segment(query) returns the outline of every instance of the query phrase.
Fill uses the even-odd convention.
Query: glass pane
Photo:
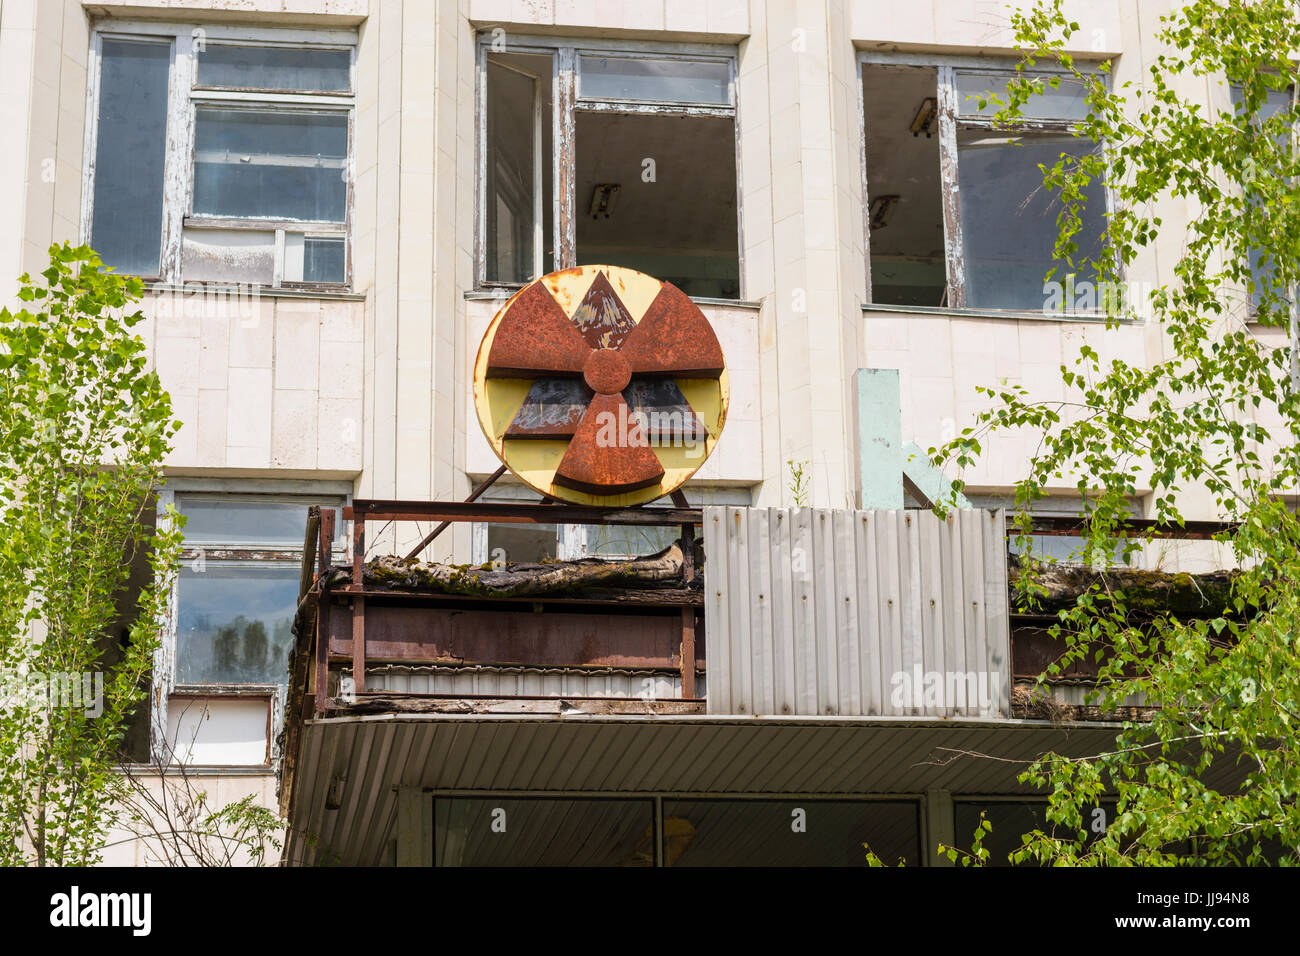
[[[287,683],[287,660],[292,637],[290,629],[297,605],[300,569],[294,566],[230,567],[210,561],[200,565],[190,561],[182,566],[178,581],[177,616],[177,682],[182,683]]]
[[[971,130],[960,130],[958,167],[968,307],[1036,311],[1094,311],[1105,304],[1091,272],[1068,280],[1069,265],[1052,254],[1058,232],[1057,217],[1062,207],[1055,195],[1044,187],[1040,164],[1052,167],[1063,153],[1078,157],[1097,148],[1092,142],[1067,135],[1004,136]],[[1096,260],[1101,256],[1106,223],[1104,194],[1099,184],[1088,198],[1081,231],[1074,236],[1078,247],[1074,258]],[[1047,272],[1056,267],[1048,286]]]
[[[303,282],[342,283],[346,278],[345,251],[345,240],[341,238],[313,238],[309,237],[304,240]]]
[[[336,539],[343,536],[340,499],[321,499],[305,498],[295,501],[273,500],[266,501],[233,499],[222,497],[196,497],[187,495],[177,497],[177,509],[188,518],[183,533],[187,544],[219,544],[236,547],[249,545],[288,548],[301,548],[304,540],[308,507],[313,504],[336,509]]]
[[[182,273],[184,281],[242,283],[270,285],[274,278],[275,254],[275,233],[271,232],[186,228],[183,234],[183,250]]]
[[[729,63],[720,61],[674,60],[585,55],[580,57],[580,97],[588,99],[630,99],[682,103],[730,105],[729,82]]]
[[[1054,89],[1048,84],[1051,75],[1025,76],[1042,80],[1042,92],[1031,97],[1022,108],[1024,117],[1030,119],[1081,120],[1087,116],[1086,89],[1083,83],[1071,77],[1061,76],[1059,86]],[[1001,107],[991,102],[980,108],[979,99],[991,93],[1006,101],[1009,76],[1004,74],[958,72],[956,76],[956,88],[959,114],[965,116],[991,116]]]
[[[170,44],[103,39],[102,48],[91,244],[107,265],[124,274],[155,276],[160,274]]]
[[[551,161],[552,120],[550,99],[552,59],[548,56],[505,54],[487,58],[486,196],[486,277],[487,281],[521,283],[552,270]],[[537,262],[537,249],[543,249],[540,271]],[[539,179],[543,195],[536,196]]]
[[[903,802],[792,800],[666,800],[663,805],[664,860],[667,865],[686,866],[867,866],[864,843],[886,864],[896,864],[900,858],[913,865],[918,862],[919,829],[917,805]]]
[[[1253,248],[1248,251],[1251,284],[1248,292],[1251,311],[1256,314],[1265,302],[1274,309],[1284,308],[1287,300],[1285,285],[1276,280],[1276,269],[1269,256],[1261,249]],[[1266,100],[1257,118],[1258,123],[1266,122],[1292,106],[1292,94],[1288,90],[1272,90],[1267,93]],[[1234,84],[1231,88],[1231,96],[1234,109],[1239,113],[1243,111],[1242,92],[1240,86]],[[1247,201],[1258,209],[1258,197],[1247,196]],[[1280,137],[1279,147],[1286,142]]]
[[[1041,803],[999,802],[982,804],[959,802],[954,805],[955,827],[955,846],[969,851],[982,815],[993,827],[981,843],[990,854],[988,866],[1010,866],[1009,854],[1022,846],[1022,836],[1040,828],[1046,833],[1058,832],[1056,827],[1046,821],[1046,805]],[[1089,833],[1104,832],[1104,828],[1115,816],[1116,804],[1107,802],[1084,813],[1084,822]],[[1077,831],[1061,829],[1058,834],[1064,839],[1074,839]],[[1094,826],[1101,827],[1101,831],[1094,830]]]
[[[202,107],[196,110],[193,214],[238,218],[263,218],[341,222],[345,219],[348,122],[346,114],[315,114],[275,111],[229,110]]]
[[[350,53],[346,50],[333,50],[208,44],[198,58],[197,85],[249,89],[297,91],[346,91],[350,89]]]
[[[587,554],[593,557],[618,558],[634,557],[653,554],[671,545],[682,534],[677,527],[625,526],[601,526],[593,525],[587,527]]]
[[[557,558],[557,527],[553,525],[531,525],[487,524],[487,554],[484,562],[509,564],[518,563],[539,563]]]
[[[739,295],[737,184],[734,121],[729,117],[687,117],[578,112],[576,122],[576,149],[577,263],[626,266],[672,283],[690,296],[736,299]],[[614,197],[613,205],[593,215],[599,197]]]
[[[435,798],[435,866],[652,866],[654,859],[653,804],[648,800],[485,798]]]

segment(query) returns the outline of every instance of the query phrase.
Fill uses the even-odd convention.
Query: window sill
[[[1083,323],[1105,325],[1109,318],[1101,313],[1074,313],[1062,314],[1037,311],[1021,311],[969,308],[961,308],[863,303],[860,307],[865,314],[870,312],[945,316],[953,318],[985,318],[1021,321],[1034,321],[1072,324]],[[1145,324],[1140,319],[1118,319],[1120,325],[1132,326]]]
[[[499,300],[503,303],[520,290],[524,286],[514,287],[503,286],[498,290],[489,289],[467,290],[464,294],[464,301],[488,301]],[[761,309],[762,303],[758,301],[739,299],[733,299],[702,297],[688,297],[697,305],[745,309],[756,311]]]
[[[237,285],[193,282],[181,285],[175,285],[162,282],[147,282],[146,287],[150,292],[175,293],[187,295],[223,294],[248,298],[290,298],[338,301],[364,301],[367,294],[339,289],[291,288],[282,288],[254,285]]]

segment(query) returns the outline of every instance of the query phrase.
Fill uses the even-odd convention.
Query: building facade
[[[1017,60],[1008,9],[986,0],[653,0],[1,0],[0,113],[11,144],[0,156],[0,275],[40,271],[50,242],[89,241],[111,266],[149,280],[142,334],[183,424],[158,499],[188,515],[186,559],[139,749],[142,761],[177,749],[231,797],[252,791],[274,804],[277,747],[307,505],[343,508],[355,499],[459,500],[499,465],[474,416],[473,359],[488,321],[520,285],[551,271],[595,263],[629,267],[678,284],[709,318],[726,355],[731,393],[727,424],[710,459],[684,489],[691,505],[730,508],[902,509],[933,476],[908,455],[954,437],[983,406],[975,386],[1018,381],[1041,399],[1065,398],[1058,367],[1083,345],[1139,363],[1163,356],[1160,332],[1138,320],[1106,332],[1096,289],[1043,284],[1056,217],[1036,163],[1082,144],[1068,135],[1081,103],[1066,89],[1036,107],[1034,129],[998,134],[972,94],[997,89]],[[438,540],[428,556],[459,562],[645,553],[667,539],[575,524],[519,528],[462,523]],[[1142,76],[1157,54],[1152,32],[1173,1],[1071,0],[1085,62],[1112,61],[1115,84]],[[856,779],[792,798],[858,794],[920,835],[950,831],[953,793],[902,776],[882,790]],[[1026,439],[1000,434],[965,477],[972,505],[1004,506],[1032,451]],[[649,777],[632,787],[646,807],[604,807],[623,829],[690,816],[680,803],[706,799],[684,776],[671,796]],[[1171,203],[1164,232],[1128,278],[1136,285],[1161,281],[1191,210]],[[589,774],[585,785],[497,780],[492,787],[596,801],[607,775]],[[1179,543],[1147,559],[1194,571],[1223,563],[1212,545]],[[405,553],[427,529],[397,522],[367,537],[368,553]],[[790,780],[746,783],[740,775],[715,786],[734,794],[793,793]],[[536,499],[507,475],[488,495],[499,502]],[[1230,103],[1227,86],[1205,78],[1199,95],[1214,109]],[[472,792],[435,813],[491,813]],[[391,828],[364,846],[386,861],[398,839]],[[1099,234],[1107,197],[1094,197],[1084,236]],[[1046,511],[1078,510],[1068,481]],[[417,828],[425,810],[409,801],[391,812]],[[1212,515],[1192,490],[1189,517]],[[120,859],[143,861],[145,851],[127,846]],[[743,813],[791,813],[755,803]],[[334,553],[348,553],[341,520]],[[773,729],[788,744],[804,732]]]

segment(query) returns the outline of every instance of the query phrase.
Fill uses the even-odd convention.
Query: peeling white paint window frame
[[[176,681],[180,582],[178,573],[168,584],[168,617],[153,659],[150,723],[150,758],[165,765],[173,762],[168,737],[168,703],[173,695],[188,699],[243,697],[270,697],[269,764],[274,765],[279,756],[277,740],[285,712],[284,688],[278,684],[243,683],[187,684]],[[353,501],[351,481],[299,481],[279,479],[172,478],[156,495],[156,512],[160,530],[167,524],[166,509],[177,506],[177,497],[215,500],[301,503],[305,512],[310,497],[313,503],[328,503],[336,509],[336,532],[330,555],[335,563],[345,563],[349,558],[349,540],[341,509]],[[261,559],[212,557],[205,555],[204,560],[225,567],[271,567],[300,569],[302,550],[301,542],[288,547],[279,542],[262,544],[245,542],[225,545],[207,542],[199,546],[204,551],[274,551],[277,556]],[[195,558],[188,544],[181,560],[182,567]]]
[[[475,85],[475,291],[498,292],[503,299],[527,284],[487,279],[487,165],[487,62],[491,52],[552,56],[552,96],[553,270],[559,271],[577,266],[576,233],[578,215],[576,191],[576,113],[601,112],[624,114],[725,117],[732,119],[735,144],[739,302],[745,299],[745,276],[739,106],[737,96],[738,54],[735,46],[677,42],[599,40],[513,35],[504,49],[494,49],[497,39],[492,30],[480,31],[476,45]],[[728,65],[728,105],[711,105],[692,102],[616,98],[587,98],[580,95],[580,59],[583,55],[634,59],[724,62]],[[535,249],[535,268],[539,277],[544,254],[540,246]],[[545,175],[545,157],[539,157],[537,175]],[[537,230],[545,218],[539,209]]]
[[[169,83],[160,274],[140,278],[172,286],[183,286],[183,235],[186,227],[227,231],[252,230],[274,233],[274,274],[269,288],[299,291],[346,292],[352,291],[354,230],[356,67],[357,35],[354,30],[301,29],[129,20],[106,20],[95,24],[90,39],[82,187],[81,242],[89,243],[92,232],[102,47],[104,39],[170,43]],[[342,223],[251,218],[192,216],[195,109],[215,104],[238,108],[347,115],[347,136],[345,218]],[[279,91],[197,86],[197,55],[205,44],[340,50],[350,53],[348,92]],[[344,242],[344,277],[342,282],[291,281],[283,279],[285,233],[303,234],[305,238],[342,238]],[[213,287],[230,286],[236,282],[203,282]]]
[[[1073,132],[1077,121],[1036,118],[1009,126],[997,126],[991,117],[961,115],[957,73],[979,73],[1016,77],[1015,61],[1006,57],[949,55],[859,51],[856,58],[861,183],[863,210],[863,237],[866,265],[866,303],[872,304],[870,217],[867,213],[871,197],[867,152],[866,106],[863,87],[864,69],[867,65],[915,66],[935,69],[940,161],[940,181],[944,235],[946,283],[945,311],[973,311],[985,314],[1026,315],[1043,318],[1043,312],[966,306],[967,278],[964,263],[964,237],[960,206],[958,128],[984,129],[1016,134]],[[1067,312],[1049,316],[1067,321],[1082,316],[1104,316],[1104,306],[1092,310]],[[1033,70],[1034,76],[1071,76],[1067,71],[1046,64]],[[1106,214],[1114,211],[1112,191],[1101,183]],[[1092,63],[1077,63],[1083,71]],[[1103,142],[1099,146],[1104,155],[1108,146]]]

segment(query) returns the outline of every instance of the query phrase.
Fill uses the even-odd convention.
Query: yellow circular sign
[[[729,393],[725,362],[715,333],[700,309],[674,285],[623,267],[590,265],[549,274],[526,286],[507,301],[489,324],[474,366],[474,398],[480,425],[497,455],[522,482],[544,495],[571,503],[612,507],[642,504],[673,492],[698,470],[712,451],[725,422]]]

